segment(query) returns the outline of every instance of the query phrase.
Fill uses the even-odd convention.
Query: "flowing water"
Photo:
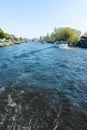
[[[75,48],[60,49],[52,44],[44,44],[36,42],[28,42],[30,43],[17,44],[10,46],[0,48],[0,130],[87,130],[87,49]]]

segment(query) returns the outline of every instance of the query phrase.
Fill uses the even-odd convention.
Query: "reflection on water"
[[[74,48],[66,49],[59,49],[55,46],[51,44],[44,44],[32,42],[18,45],[14,45],[2,48],[0,48],[0,130],[87,130],[87,68],[87,50],[85,49]]]

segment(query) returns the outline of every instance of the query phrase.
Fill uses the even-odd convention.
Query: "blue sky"
[[[42,36],[46,35],[47,33],[51,33],[54,29],[55,27],[59,28],[60,27],[70,27],[78,29],[83,33],[87,32],[87,15],[86,17],[87,9],[87,0],[0,0],[0,28],[1,28],[6,32],[13,34],[19,37],[25,37],[30,38]]]

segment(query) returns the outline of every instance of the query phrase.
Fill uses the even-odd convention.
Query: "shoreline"
[[[9,45],[18,44],[23,43],[21,42],[2,42],[1,44],[0,42],[0,47],[9,46]]]

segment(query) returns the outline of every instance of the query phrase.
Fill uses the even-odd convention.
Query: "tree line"
[[[39,41],[44,42],[54,43],[59,40],[67,41],[69,45],[74,46],[78,45],[79,42],[81,37],[81,31],[79,31],[79,30],[68,27],[63,27],[59,28],[55,28],[53,32],[50,34],[48,32],[46,36],[40,36]],[[20,40],[23,38],[18,38],[13,35],[11,35],[7,33],[5,33],[0,27],[0,39],[4,39],[5,38],[8,42],[9,40],[13,42],[16,41],[14,42],[22,41],[24,40]],[[83,36],[87,37],[87,31],[84,35],[83,33]]]
[[[13,41],[11,40],[18,41],[18,38],[14,35],[9,34],[5,32],[0,28],[0,39],[6,39],[8,41],[9,40]]]
[[[44,37],[40,37],[39,41],[40,39],[40,41],[54,43],[59,40],[63,40],[68,42],[68,44],[72,46],[72,45],[75,46],[77,45],[80,40],[81,36],[81,31],[79,31],[79,30],[68,27],[63,27],[59,28],[55,28],[53,32],[49,35],[49,33],[45,36]],[[84,36],[87,36],[87,33],[85,33]]]
[[[7,36],[5,32],[0,28],[0,39],[6,38]]]

